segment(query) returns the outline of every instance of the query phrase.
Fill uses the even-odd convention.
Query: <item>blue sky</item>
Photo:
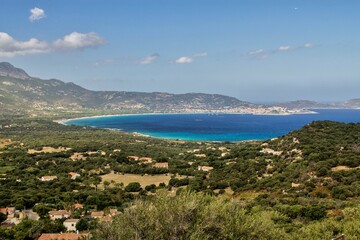
[[[0,0],[0,61],[7,61],[26,70],[30,75],[46,79],[53,78],[75,83],[92,90],[161,91],[176,93],[197,92],[226,94],[244,100],[256,102],[272,102],[302,99],[309,99],[321,101],[339,101],[360,97],[360,13],[360,1],[356,0],[191,0],[23,0]]]

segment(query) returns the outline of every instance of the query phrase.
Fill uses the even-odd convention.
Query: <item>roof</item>
[[[78,209],[83,208],[83,205],[78,203],[77,203],[73,205],[75,209]]]
[[[91,215],[93,217],[100,217],[104,216],[104,212],[102,211],[98,211],[96,212],[92,212]]]
[[[63,222],[69,222],[74,223],[75,221],[75,223],[79,221],[79,219],[67,219]]]
[[[51,215],[70,215],[70,212],[69,212],[65,210],[55,210],[47,212]]]
[[[7,213],[7,208],[0,208],[0,213],[2,213],[6,215]]]
[[[159,162],[161,163],[156,163],[155,162],[154,167],[163,167],[167,168],[169,166],[168,163],[169,162]]]
[[[46,180],[52,180],[57,179],[57,176],[42,176],[41,179]]]
[[[84,239],[88,239],[90,238],[90,234],[88,233],[84,234],[68,233],[61,233],[63,234],[55,233],[44,233],[46,234],[42,234],[38,239],[39,240],[75,240]]]
[[[198,166],[198,170],[209,171],[215,169],[213,167],[207,166]]]

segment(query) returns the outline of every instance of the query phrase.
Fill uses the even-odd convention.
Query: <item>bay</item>
[[[338,109],[321,109],[315,110],[318,114],[273,115],[228,114],[147,114],[95,117],[87,118],[71,119],[64,122],[66,124],[121,130],[127,132],[134,132],[153,137],[168,139],[174,139],[200,141],[233,141],[256,140],[264,140],[284,135],[294,130],[296,130],[313,121],[326,120],[349,123],[350,122],[360,122],[360,110]]]

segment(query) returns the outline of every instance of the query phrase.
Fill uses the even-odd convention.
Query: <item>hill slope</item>
[[[158,92],[148,93],[141,92],[109,91],[91,91],[72,83],[66,83],[62,81],[53,79],[49,80],[43,80],[29,77],[24,70],[18,69],[7,63],[0,63],[0,104],[3,109],[15,109],[13,108],[28,110],[34,109],[43,110],[67,108],[74,109],[81,109],[86,108],[91,109],[128,110],[132,110],[148,112],[176,112],[189,111],[218,110],[243,107],[248,106],[256,106],[247,102],[241,101],[235,98],[216,94],[189,93],[185,94],[174,94]]]

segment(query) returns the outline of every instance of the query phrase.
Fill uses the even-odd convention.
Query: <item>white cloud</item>
[[[305,44],[296,46],[292,46],[288,45],[280,46],[278,48],[270,50],[259,49],[252,51],[248,52],[246,55],[250,57],[261,58],[263,59],[275,54],[282,52],[288,52],[295,51],[307,48],[313,48],[317,46],[317,45],[309,43],[307,43]]]
[[[280,46],[278,49],[278,51],[288,51],[293,49],[289,46]]]
[[[45,12],[44,10],[36,7],[30,10],[31,15],[29,16],[29,20],[32,22],[39,20],[46,17]]]
[[[13,57],[17,55],[24,55],[40,53],[48,52],[50,49],[49,50],[49,45],[48,43],[44,41],[40,41],[34,38],[32,38],[27,41],[18,41],[13,38],[8,34],[4,32],[0,32],[0,56],[3,57]]]
[[[265,52],[264,49],[259,49],[252,51],[248,52],[248,55],[252,56],[255,55],[261,54]]]
[[[157,60],[160,56],[159,54],[155,53],[153,54],[152,54],[142,59],[139,63],[143,65],[147,65],[152,63]]]
[[[208,56],[208,53],[206,52],[200,52],[202,53],[197,53],[193,54],[193,57],[204,57]]]
[[[59,39],[53,42],[53,47],[58,50],[66,50],[66,51],[70,50],[85,49],[83,48],[93,47],[101,45],[105,43],[105,40],[96,34],[97,33],[92,32],[84,34],[82,33],[74,32],[65,36],[61,39]]]
[[[175,62],[180,64],[189,63],[193,62],[193,59],[189,57],[181,57],[177,59],[176,60]]]
[[[84,34],[75,32],[65,36],[64,38],[56,40],[53,42],[41,41],[35,38],[32,38],[26,41],[19,41],[15,39],[8,34],[4,32],[0,32],[0,57],[11,57],[28,55],[33,54],[44,53],[54,51],[73,51],[96,46],[104,44],[105,40],[97,35],[96,33],[90,33]]]

